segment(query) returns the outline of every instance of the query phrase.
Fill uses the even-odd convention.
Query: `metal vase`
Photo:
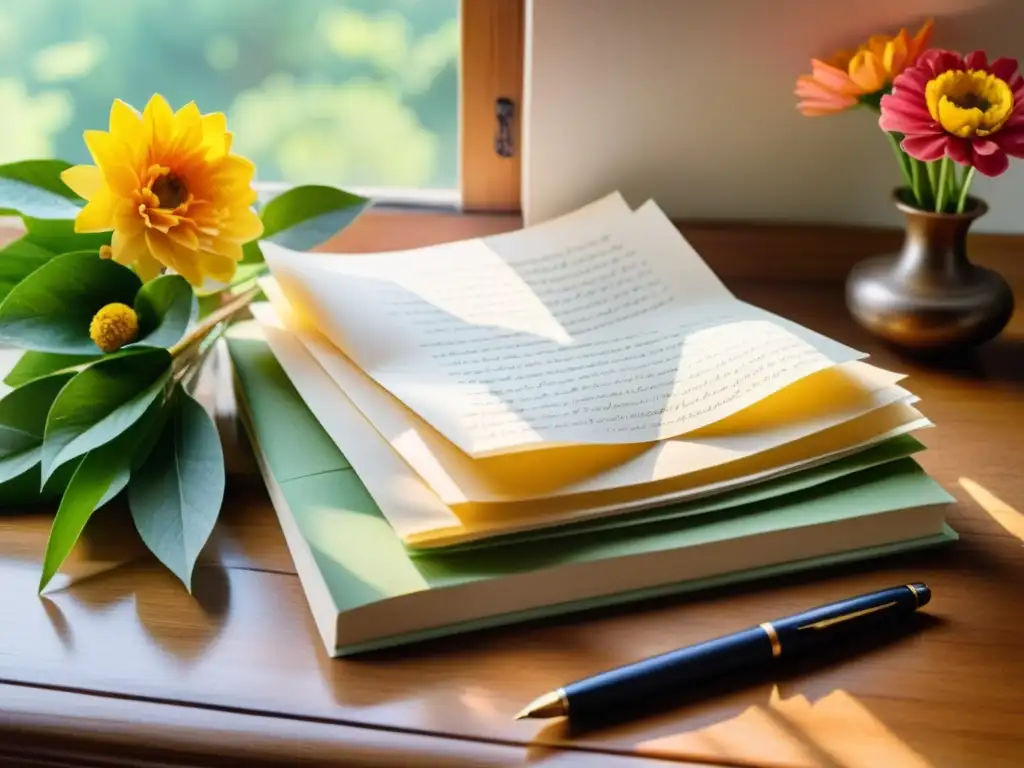
[[[896,255],[870,259],[857,265],[847,279],[846,298],[849,311],[863,327],[896,346],[919,352],[949,352],[962,351],[989,341],[1002,331],[1013,313],[1014,301],[1012,292],[1006,281],[994,271],[970,263],[966,251],[968,230],[974,221],[987,212],[987,205],[981,199],[969,198],[966,212],[959,214],[927,212],[906,204],[897,189],[894,195],[896,206],[906,217],[905,239],[901,251]]]

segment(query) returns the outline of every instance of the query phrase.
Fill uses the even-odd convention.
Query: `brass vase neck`
[[[967,236],[972,223],[987,211],[987,205],[981,200],[970,199],[968,209],[963,213],[939,213],[921,210],[907,204],[897,196],[897,206],[903,213],[906,220],[905,239],[897,268],[900,273],[937,282],[960,282],[969,276],[975,268],[967,258]]]

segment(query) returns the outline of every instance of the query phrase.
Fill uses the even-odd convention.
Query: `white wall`
[[[794,78],[809,70],[809,58],[852,46],[870,34],[911,26],[913,32],[929,14],[936,18],[934,45],[968,51],[982,46],[992,54],[1024,58],[1024,0],[528,0],[523,206],[528,223],[560,214],[618,187],[633,205],[654,197],[671,216],[694,219],[751,219],[892,225],[900,221],[889,202],[889,191],[900,182],[899,172],[874,114],[865,109],[829,118],[804,118],[795,111]],[[1024,232],[1024,159],[1001,177],[974,184],[993,209],[978,225],[978,230]]]

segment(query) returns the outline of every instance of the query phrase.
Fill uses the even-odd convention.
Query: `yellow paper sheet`
[[[264,244],[266,259],[286,296],[322,334],[369,376],[465,453],[473,458],[566,445],[629,445],[671,438],[714,423],[818,371],[865,355],[733,297],[655,204],[649,202],[631,215],[617,213],[595,216],[592,207],[520,232],[404,252],[337,257],[293,252],[271,243]]]
[[[845,424],[787,445],[783,451],[759,454],[730,469],[725,465],[668,483],[639,486],[610,493],[587,494],[515,505],[463,505],[457,509],[443,503],[376,430],[327,375],[295,335],[285,328],[268,305],[257,305],[252,308],[275,355],[310,409],[342,450],[394,530],[410,546],[424,547],[439,546],[505,533],[542,528],[571,521],[591,519],[673,501],[694,498],[757,480],[764,480],[855,451],[908,432],[929,426],[929,421],[908,404],[900,402],[876,410]],[[732,470],[742,471],[742,476],[727,479]]]
[[[906,401],[912,394],[894,384],[903,376],[856,361],[820,371],[717,423],[686,436],[650,444],[618,446],[580,446],[475,459],[467,456],[384,390],[294,312],[273,280],[261,284],[283,325],[295,334],[335,383],[446,505],[510,502],[616,489],[674,478],[770,450],[860,416],[894,402]]]

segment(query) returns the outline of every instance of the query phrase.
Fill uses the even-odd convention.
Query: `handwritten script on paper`
[[[552,443],[636,443],[672,437],[719,420],[818,370],[840,362],[760,310],[736,300],[724,289],[704,288],[709,271],[694,255],[689,258],[676,229],[646,227],[638,212],[618,226],[595,232],[593,227],[561,228],[558,237],[540,238],[544,247],[525,247],[526,236],[504,235],[482,252],[456,248],[419,258],[414,251],[380,260],[368,255],[325,271],[306,261],[290,261],[288,252],[277,249],[267,257],[276,273],[286,274],[281,287],[300,291],[305,309],[320,329],[364,370],[468,454],[487,455]],[[701,301],[678,288],[703,279]],[[394,351],[381,366],[372,364],[382,344]]]

